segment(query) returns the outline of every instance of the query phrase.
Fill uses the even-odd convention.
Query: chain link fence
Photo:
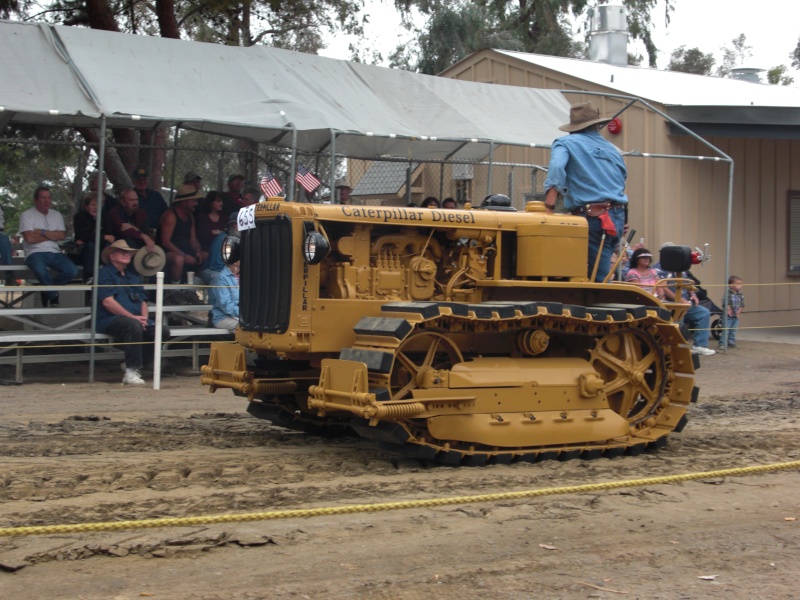
[[[544,199],[544,167],[529,164],[473,162],[424,162],[396,159],[373,161],[336,156],[332,167],[329,153],[293,153],[285,148],[184,130],[163,135],[163,144],[146,143],[155,136],[119,136],[122,142],[110,138],[106,146],[105,168],[106,190],[114,197],[131,185],[130,174],[135,167],[148,171],[150,188],[158,190],[169,204],[176,189],[190,172],[202,176],[202,192],[226,191],[231,175],[242,175],[245,188],[261,196],[260,181],[269,170],[281,185],[288,199],[303,202],[339,202],[339,191],[331,191],[331,181],[339,181],[351,187],[352,204],[395,206],[420,205],[425,198],[434,197],[439,201],[452,197],[460,207],[469,202],[477,205],[489,194],[501,193],[510,196],[514,207],[522,209],[527,201]],[[83,137],[77,130],[18,129],[0,141],[0,206],[4,212],[6,234],[16,235],[19,215],[33,205],[33,194],[38,185],[48,185],[52,190],[53,208],[64,216],[68,239],[72,233],[72,221],[84,198],[97,193],[90,188],[91,176],[98,168],[98,140],[90,135]],[[319,187],[310,191],[291,180],[293,169],[304,167],[320,181]]]

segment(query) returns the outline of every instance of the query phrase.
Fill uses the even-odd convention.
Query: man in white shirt
[[[34,207],[22,213],[20,217],[19,226],[23,239],[23,248],[25,252],[25,263],[34,273],[40,283],[45,286],[62,285],[70,282],[75,278],[77,271],[75,266],[66,255],[61,252],[58,242],[65,240],[66,232],[63,216],[57,211],[51,210],[52,198],[50,188],[46,186],[39,186],[34,193]],[[59,306],[59,296],[57,292],[45,291],[42,295],[42,306]],[[58,274],[54,277],[50,273],[51,269]]]

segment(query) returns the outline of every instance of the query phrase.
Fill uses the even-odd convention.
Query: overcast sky
[[[767,69],[783,64],[791,69],[790,55],[796,47],[800,33],[800,1],[791,0],[677,0],[669,27],[664,27],[662,2],[653,14],[655,45],[665,51],[658,59],[658,68],[667,67],[672,50],[682,45],[688,48],[697,47],[705,53],[713,53],[719,65],[721,58],[720,47],[730,45],[731,40],[743,32],[746,36],[748,45],[752,47],[753,57],[747,65]],[[793,71],[796,86],[800,86],[800,72]]]
[[[721,60],[721,46],[730,46],[730,41],[741,33],[746,35],[748,45],[752,46],[754,56],[748,65],[766,69],[782,64],[790,68],[789,55],[796,47],[800,33],[800,0],[674,0],[675,7],[669,27],[665,27],[662,0],[653,13],[655,43],[662,51],[658,59],[658,68],[665,68],[673,49],[685,44],[688,48],[697,47],[705,53],[712,53],[719,64]],[[399,42],[407,42],[408,36],[397,24],[399,19],[391,0],[368,0],[368,11],[371,15],[371,24],[366,28],[365,44],[380,49],[385,60]],[[349,59],[347,36],[339,36],[321,54],[336,58]],[[791,74],[795,79],[794,85],[800,87],[800,71],[792,70]]]

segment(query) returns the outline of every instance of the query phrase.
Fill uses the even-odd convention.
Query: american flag
[[[267,198],[280,195],[282,187],[278,181],[273,175],[269,169],[266,169],[265,174],[261,181],[260,186],[262,191]]]
[[[300,163],[298,163],[295,179],[307,192],[311,193],[321,184],[320,180],[313,175],[305,166]]]

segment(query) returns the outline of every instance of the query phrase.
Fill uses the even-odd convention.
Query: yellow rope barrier
[[[118,531],[132,529],[148,529],[165,527],[188,526],[301,518],[346,514],[369,513],[398,510],[513,500],[567,494],[594,492],[630,487],[684,482],[714,477],[743,476],[800,468],[800,461],[790,462],[648,478],[513,492],[420,500],[315,508],[226,515],[185,517],[112,522],[6,528],[0,528],[0,537],[78,533],[83,532]]]

